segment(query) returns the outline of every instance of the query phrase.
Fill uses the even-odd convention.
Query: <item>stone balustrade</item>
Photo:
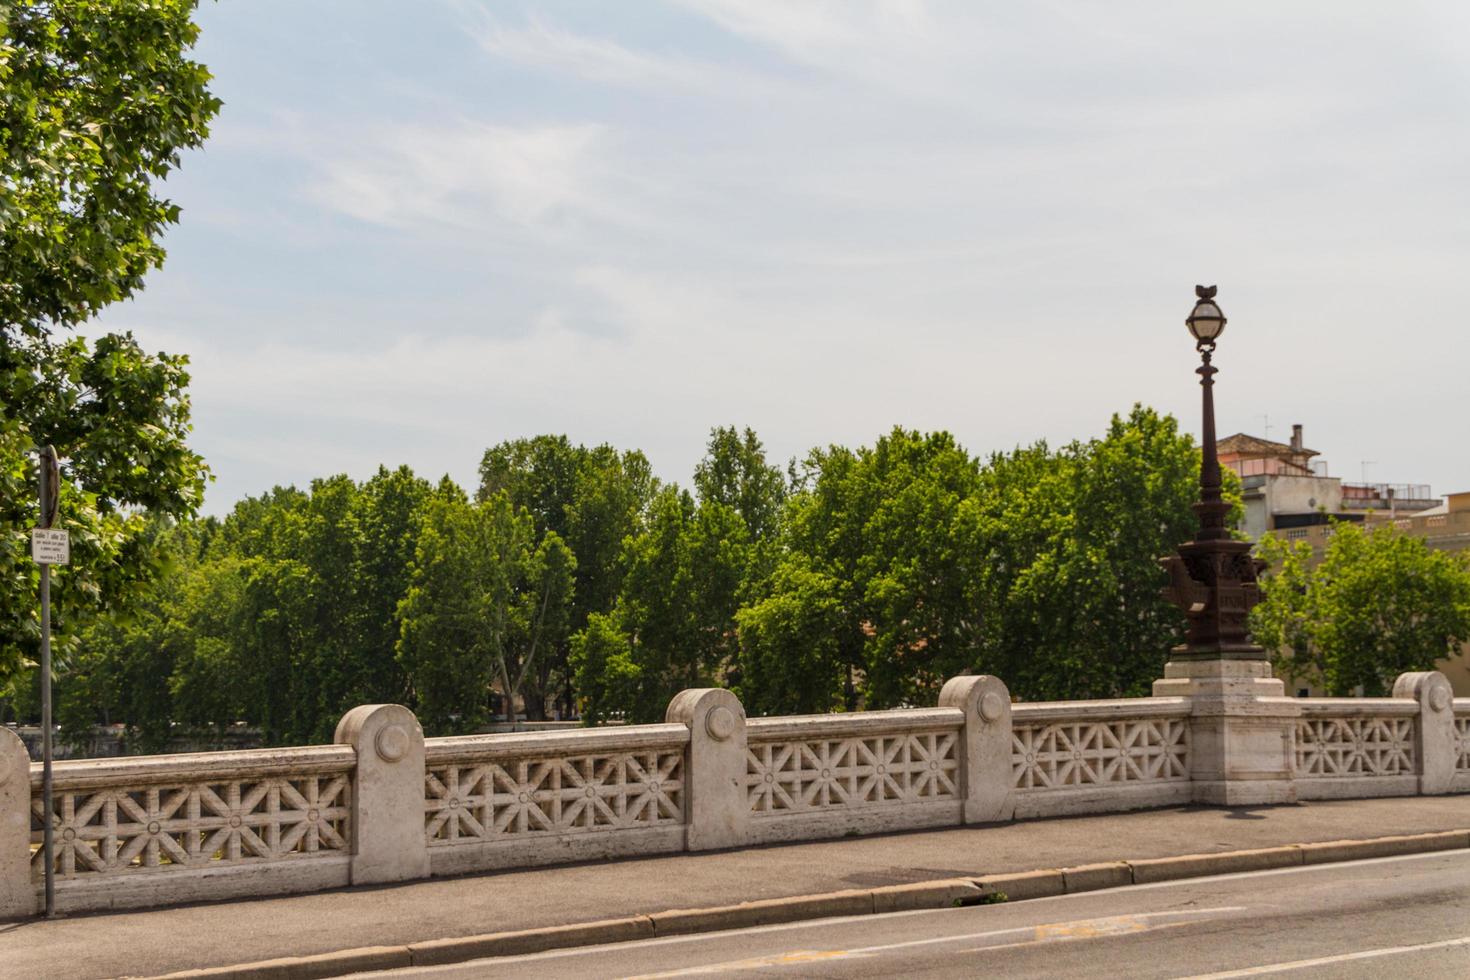
[[[328,746],[72,761],[56,764],[53,783],[57,899],[59,909],[88,909],[172,903],[281,892],[320,890],[349,884],[355,754],[349,746]],[[29,881],[42,880],[42,818],[40,765],[29,766]]]
[[[1201,691],[1122,700],[1013,704],[1003,683],[994,677],[958,677],[943,687],[937,707],[748,720],[738,699],[722,689],[686,690],[673,699],[662,725],[425,739],[413,713],[398,705],[363,705],[344,716],[332,746],[60,762],[54,768],[57,907],[68,910],[146,907],[643,854],[680,852],[1067,814],[1105,812],[1220,800],[1222,785],[1248,802],[1470,792],[1470,699],[1455,700],[1438,672],[1404,674],[1390,698],[1298,700],[1278,697],[1255,675],[1213,679],[1197,671],[1160,683],[1164,692]],[[33,916],[40,905],[42,812],[39,772],[16,735],[0,730],[0,919]]]
[[[1302,702],[1302,714],[1297,723],[1294,765],[1298,800],[1413,795],[1418,791],[1420,760],[1415,734],[1421,706],[1412,700],[1389,698],[1323,698]]]
[[[1470,698],[1453,700],[1454,725],[1452,757],[1453,767],[1451,779],[1451,791],[1456,792],[1470,792]]]
[[[639,854],[676,852],[685,849],[685,755],[691,740],[688,727],[679,723],[610,729],[429,739],[425,745],[424,831],[433,873],[442,874]]]
[[[1190,759],[1190,699],[1177,697],[1014,705],[1012,741],[1016,817],[1026,817],[1105,812],[1188,803],[1192,798]]]

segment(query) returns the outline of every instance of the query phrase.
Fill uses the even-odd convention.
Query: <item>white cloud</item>
[[[433,224],[473,229],[489,214],[517,224],[531,226],[575,214],[606,214],[614,209],[599,195],[595,158],[606,129],[596,124],[548,125],[522,128],[465,122],[445,125],[396,125],[359,133],[350,150],[320,159],[321,172],[308,191],[324,206],[366,222],[401,228]]]
[[[354,17],[339,25],[372,72],[312,75],[333,98],[311,107],[279,97],[255,130],[225,121],[201,164],[272,169],[230,217],[207,195],[191,200],[170,263],[127,317],[135,323],[204,324],[162,345],[194,353],[199,446],[221,470],[220,496],[260,488],[261,461],[291,456],[290,480],[382,459],[467,478],[481,450],[495,440],[547,430],[646,448],[666,478],[686,479],[711,424],[751,423],[781,457],[826,441],[865,442],[894,423],[951,429],[976,451],[1098,432],[1109,413],[1140,399],[1193,419],[1197,394],[1183,320],[1198,276],[1219,282],[1233,329],[1220,353],[1222,426],[1247,428],[1263,414],[1305,423],[1340,469],[1374,457],[1385,479],[1470,485],[1468,463],[1438,455],[1402,419],[1454,418],[1461,337],[1453,332],[1467,195],[1466,73],[1446,15],[1405,8],[1291,7],[1263,0],[1207,9],[1138,2],[1012,4],[678,0],[637,17],[590,6],[511,21],[490,5],[462,8],[432,36],[434,60],[386,56],[399,37],[357,38]],[[208,16],[251,18],[250,5],[224,5]]]
[[[765,75],[675,53],[635,50],[608,39],[573,33],[532,16],[524,27],[509,27],[483,6],[468,7],[466,30],[488,56],[544,72],[572,76],[603,83],[652,89],[666,95],[731,97],[749,102],[778,95],[789,98],[797,95],[797,89]]]

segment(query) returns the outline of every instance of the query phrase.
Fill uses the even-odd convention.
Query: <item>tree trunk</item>
[[[517,715],[515,707],[515,691],[512,687],[509,671],[504,659],[502,657],[500,664],[504,703],[504,719],[513,728],[517,719]]]

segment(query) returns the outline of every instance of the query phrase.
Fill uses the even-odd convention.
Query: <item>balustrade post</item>
[[[17,734],[6,728],[0,728],[0,920],[30,916],[37,912],[36,896],[30,873],[30,761],[24,744]]]
[[[746,715],[740,702],[730,691],[720,688],[684,689],[669,702],[665,722],[687,724],[691,739],[685,756],[683,778],[686,825],[686,849],[693,851],[738,847],[747,843],[750,807],[746,781],[747,759]]]
[[[1439,671],[1406,672],[1397,678],[1393,690],[1394,698],[1412,698],[1418,702],[1420,709],[1415,725],[1415,746],[1419,779],[1419,794],[1424,795],[1441,795],[1449,792],[1455,774],[1456,756],[1456,743],[1452,688],[1447,678]]]
[[[423,732],[414,714],[403,705],[361,705],[345,714],[336,728],[335,743],[352,745],[356,752],[351,805],[351,880],[354,885],[409,880],[429,876],[429,860],[425,829],[425,753]]]
[[[965,825],[1010,820],[1014,813],[1014,780],[1012,758],[1012,712],[1009,691],[1001,679],[988,675],[952,677],[944,686],[938,699],[938,706],[959,708],[964,715],[961,733],[959,778]]]

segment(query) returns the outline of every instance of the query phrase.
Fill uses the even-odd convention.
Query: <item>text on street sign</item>
[[[65,565],[69,563],[69,535],[65,530],[35,528],[31,533],[31,550],[34,561],[41,564],[56,565]]]

